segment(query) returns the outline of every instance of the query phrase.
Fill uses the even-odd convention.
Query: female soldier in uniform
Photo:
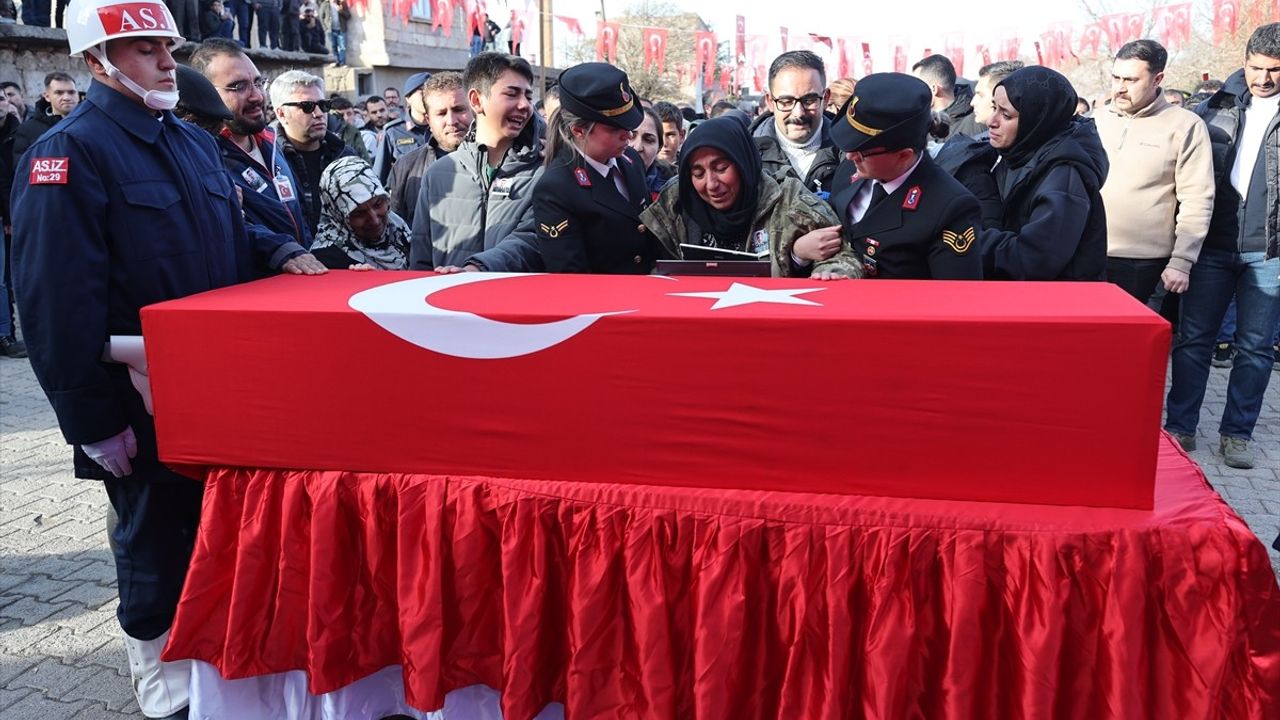
[[[553,116],[547,133],[546,170],[535,187],[533,201],[538,245],[548,272],[583,272],[609,274],[647,274],[654,268],[658,246],[642,229],[638,214],[649,204],[650,193],[645,182],[643,160],[627,146],[644,115],[624,72],[604,63],[586,63],[567,69],[559,78],[561,106]]]

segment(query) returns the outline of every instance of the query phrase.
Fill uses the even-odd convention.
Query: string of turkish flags
[[[1078,59],[1116,52],[1126,42],[1148,36],[1175,52],[1191,41],[1192,2],[1180,2],[1141,12],[1107,14],[1082,27],[1058,22],[1030,39],[1031,48],[1025,47],[1023,37],[1011,35],[994,42],[975,45],[971,53],[959,32],[944,36],[941,53],[950,58],[959,75],[964,75],[966,58],[976,58],[984,65],[993,61],[1019,59],[1024,51],[1035,50],[1037,63],[1056,68]],[[821,51],[834,61],[839,77],[861,76],[873,72],[872,46],[860,38],[800,32],[780,26],[777,35],[749,34],[745,16],[736,16],[731,61],[720,66],[718,37],[711,31],[694,31],[693,63],[683,63],[671,68],[684,82],[700,76],[704,86],[712,87],[718,74],[722,86],[763,90],[772,53],[804,49]],[[595,59],[616,64],[623,28],[639,28],[643,51],[643,69],[666,73],[669,29],[608,21],[596,21]],[[1240,0],[1212,0],[1213,45],[1218,46],[1238,32],[1243,22],[1253,27],[1280,19],[1280,0],[1252,0],[1245,19]],[[463,14],[466,35],[483,34],[487,15],[486,0],[426,0],[431,9],[431,30],[450,37],[457,13]],[[511,0],[509,24],[513,42],[518,45],[539,12],[534,3]],[[905,38],[889,38],[894,72],[906,72],[910,63],[909,44]],[[387,14],[407,21],[419,0],[382,0]],[[582,39],[586,36],[582,21],[570,15],[553,15],[556,26]],[[368,13],[370,0],[349,0],[350,6],[360,17]],[[920,57],[933,53],[927,47]]]

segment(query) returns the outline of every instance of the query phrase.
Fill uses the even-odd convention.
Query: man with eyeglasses
[[[298,184],[297,191],[301,201],[309,232],[315,234],[321,211],[318,187],[321,174],[335,159],[356,154],[340,137],[327,129],[327,117],[330,105],[326,98],[323,79],[302,71],[288,71],[275,78],[270,87],[270,94],[277,121],[276,144],[284,155]]]
[[[214,38],[205,40],[191,55],[189,64],[211,82],[233,118],[223,122],[217,141],[224,166],[240,189],[247,230],[257,253],[260,267],[297,274],[322,274],[324,266],[307,252],[312,240],[298,193],[298,184],[290,167],[275,144],[275,137],[267,128],[265,82],[255,65],[235,40]]]
[[[757,118],[751,126],[752,136],[761,153],[764,172],[779,179],[789,175],[802,181],[807,188],[822,195],[830,190],[830,180],[840,162],[841,155],[830,139],[830,124],[823,112],[828,96],[826,88],[824,63],[817,55],[809,51],[802,50],[783,53],[774,60],[769,71],[766,101],[768,111]]]
[[[842,114],[832,126],[831,135],[856,170],[846,187],[832,195],[830,202],[842,221],[844,233],[862,260],[867,278],[977,280],[982,278],[982,256],[976,237],[982,226],[978,201],[964,186],[936,165],[925,148],[932,115],[930,88],[922,80],[901,73],[878,73],[860,79]]]

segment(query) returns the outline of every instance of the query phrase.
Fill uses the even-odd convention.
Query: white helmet
[[[176,24],[167,6],[160,0],[71,0],[68,7],[66,28],[71,56],[77,57],[87,50],[112,39],[132,37],[155,37],[172,38],[179,44],[184,40],[176,29]]]

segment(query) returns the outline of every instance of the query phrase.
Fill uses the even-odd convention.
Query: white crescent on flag
[[[442,290],[473,283],[528,276],[520,273],[456,273],[418,278],[387,284],[356,293],[348,301],[349,307],[364,314],[383,329],[416,346],[442,354],[469,359],[498,359],[518,357],[550,348],[580,333],[602,317],[628,313],[632,310],[580,315],[550,323],[530,324],[505,323],[467,312],[444,309],[431,304],[431,295]]]

